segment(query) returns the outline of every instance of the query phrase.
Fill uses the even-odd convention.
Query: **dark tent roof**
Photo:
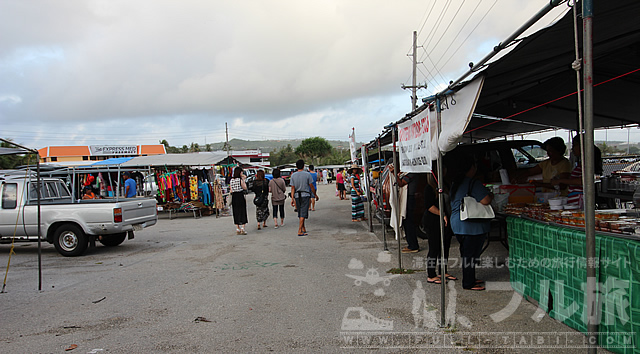
[[[474,140],[490,138],[551,128],[577,129],[577,98],[576,94],[551,102],[576,91],[576,75],[571,65],[575,58],[573,22],[573,12],[569,11],[560,21],[525,38],[510,52],[487,67],[482,73],[486,78],[473,118],[467,128]],[[640,0],[617,0],[613,1],[594,1],[593,22],[593,39],[594,127],[608,127],[640,122],[640,69],[640,54]],[[497,120],[483,118],[477,115],[502,118],[509,117],[516,121],[506,120],[487,125]],[[578,20],[579,46],[582,47],[582,20]],[[544,106],[516,115],[520,112],[544,104]]]
[[[32,152],[28,150],[16,147],[17,148],[1,147],[0,148],[0,155],[4,155],[21,154],[28,154]]]

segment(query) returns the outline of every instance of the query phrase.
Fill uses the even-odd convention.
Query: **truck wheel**
[[[88,239],[81,228],[72,224],[64,224],[57,229],[54,236],[54,246],[59,253],[64,256],[69,257],[82,255],[86,250],[88,246]]]
[[[101,236],[99,240],[104,246],[110,247],[117,246],[122,243],[126,238],[128,233],[124,232],[123,233],[104,235]]]

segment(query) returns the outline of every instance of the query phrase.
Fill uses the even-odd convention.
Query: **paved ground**
[[[53,246],[45,244],[43,248],[43,291],[37,291],[37,249],[35,244],[18,244],[9,269],[6,292],[0,295],[0,353],[57,353],[77,344],[73,352],[147,353],[153,352],[341,352],[361,348],[373,348],[385,352],[462,352],[470,350],[495,353],[530,352],[547,353],[549,349],[515,349],[511,344],[531,345],[541,339],[556,341],[559,333],[577,333],[547,316],[538,317],[534,304],[522,300],[508,287],[508,270],[502,265],[507,255],[505,248],[496,241],[485,253],[485,267],[477,272],[491,290],[476,292],[462,290],[460,282],[450,282],[449,302],[452,327],[440,328],[440,287],[426,282],[425,272],[391,277],[386,271],[397,266],[397,242],[389,242],[389,252],[384,252],[380,225],[375,222],[375,233],[369,233],[366,224],[350,222],[350,202],[336,199],[333,185],[319,185],[320,199],[308,222],[309,237],[298,237],[292,208],[287,206],[286,226],[275,230],[271,219],[268,229],[256,231],[254,207],[249,203],[250,223],[247,236],[236,236],[232,218],[211,216],[195,219],[188,213],[169,221],[164,215],[156,226],[136,233],[136,238],[114,248],[98,246],[82,257],[66,258],[57,254]],[[421,241],[423,252],[402,256],[406,268],[423,269],[427,241]],[[0,265],[7,265],[10,245],[0,245]],[[560,349],[564,352],[584,353],[584,349]],[[455,242],[451,250],[452,257],[458,254]],[[451,273],[461,275],[460,269],[452,266]],[[518,306],[507,312],[511,300]],[[544,336],[534,336],[532,332],[544,332]],[[414,317],[414,306],[420,315]]]

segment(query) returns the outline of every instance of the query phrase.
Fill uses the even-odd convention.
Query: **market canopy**
[[[93,163],[91,166],[112,165],[120,165],[133,159],[133,157],[120,157],[116,158],[111,158]]]
[[[466,130],[464,141],[493,138],[519,133],[535,131],[554,127],[574,130],[578,128],[577,95],[573,94],[577,88],[576,73],[571,64],[575,59],[575,48],[573,12],[569,10],[561,20],[525,38],[510,52],[487,67],[481,74],[485,76],[485,82],[472,119]],[[595,1],[593,15],[593,103],[595,128],[612,127],[640,122],[640,13],[640,0],[617,0],[613,1]],[[582,20],[578,18],[578,42],[582,53]]]
[[[220,164],[227,161],[228,158],[232,161],[236,161],[233,158],[228,156],[226,152],[202,152],[198,153],[172,154],[165,154],[136,157],[119,165],[125,167],[163,166],[208,166]]]
[[[33,152],[22,148],[17,148],[19,147],[14,148],[4,147],[0,147],[0,155],[5,155],[24,154],[28,154]]]

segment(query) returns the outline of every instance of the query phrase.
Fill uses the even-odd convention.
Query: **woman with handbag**
[[[265,174],[264,170],[257,170],[256,176],[252,190],[255,194],[254,199],[254,204],[256,205],[256,209],[257,229],[259,230],[263,227],[267,227],[266,221],[269,216],[268,196],[269,194],[269,181],[265,178]]]
[[[245,226],[248,222],[245,194],[247,187],[245,181],[246,176],[241,167],[235,167],[232,177],[229,182],[232,198],[231,202],[234,222],[237,228],[236,233],[239,235],[246,235]]]
[[[477,168],[474,159],[469,155],[452,152],[445,155],[447,168],[452,180],[450,195],[451,199],[451,223],[452,229],[460,245],[463,274],[462,284],[464,289],[479,291],[484,291],[483,281],[476,279],[475,268],[475,262],[480,256],[487,235],[490,231],[490,218],[483,219],[461,218],[461,209],[464,209],[463,199],[468,196],[473,198],[478,203],[485,206],[490,205],[493,196],[480,181],[474,178]]]
[[[269,184],[269,189],[272,195],[271,199],[271,203],[273,208],[273,217],[276,230],[278,227],[278,211],[280,212],[280,216],[281,220],[280,227],[284,226],[285,210],[284,204],[286,197],[286,184],[283,178],[281,178],[281,174],[279,169],[274,169],[272,173],[273,177]]]

